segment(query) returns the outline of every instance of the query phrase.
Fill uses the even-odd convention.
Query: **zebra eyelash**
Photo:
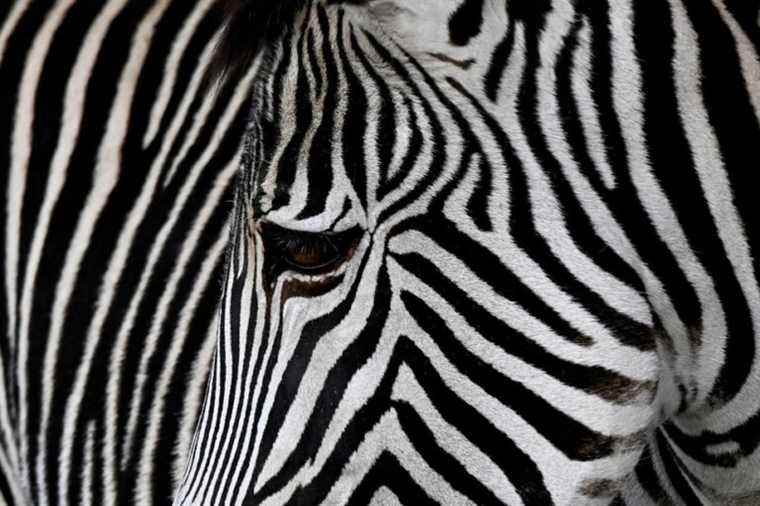
[[[267,222],[263,222],[258,226],[264,245],[265,254],[271,263],[273,271],[281,272],[286,270],[290,270],[309,275],[323,275],[334,271],[350,257],[361,235],[361,230],[357,227],[341,232],[308,232],[289,229]]]
[[[308,233],[288,231],[281,230],[273,233],[273,240],[278,250],[285,251],[290,251],[298,254],[309,255],[321,255],[329,257],[338,255],[338,249],[333,243],[329,235],[321,233]]]

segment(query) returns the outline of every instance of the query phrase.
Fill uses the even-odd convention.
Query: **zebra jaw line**
[[[282,35],[264,42],[250,64],[255,73],[251,113],[232,226],[214,366],[188,464],[175,504],[227,503],[284,504],[656,504],[694,504],[760,500],[760,404],[758,226],[746,161],[756,154],[760,89],[757,30],[751,38],[727,1],[574,1],[308,1],[282,24]]]

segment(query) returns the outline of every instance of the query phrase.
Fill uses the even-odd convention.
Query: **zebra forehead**
[[[280,0],[263,2],[259,0],[226,0],[223,9],[225,13],[224,28],[220,37],[211,71],[219,77],[232,77],[239,71],[249,67],[262,47],[289,30],[292,22],[309,4],[318,3],[328,6],[342,6],[360,8],[376,21],[384,25],[393,33],[402,36],[405,28],[420,28],[420,22],[425,21],[425,27],[434,23],[440,26],[440,17],[452,17],[452,23],[471,24],[481,18],[480,11],[498,4],[504,6],[504,0],[342,0]],[[421,33],[412,29],[410,33]]]

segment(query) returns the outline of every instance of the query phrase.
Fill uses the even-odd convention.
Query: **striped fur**
[[[178,504],[236,503],[419,504],[756,504],[760,499],[760,372],[757,220],[751,163],[760,137],[760,35],[756,0],[510,0],[330,1],[233,2],[221,59],[231,78],[217,100],[200,89],[222,19],[217,5],[210,1],[124,0],[93,2],[16,0],[0,6],[0,181],[6,197],[0,212],[0,497],[10,504],[165,504],[179,485]],[[298,274],[276,257],[267,224],[302,233],[363,231],[340,265],[319,275]],[[229,239],[226,227],[250,82],[254,82],[253,105]],[[224,282],[217,326],[215,315],[221,278]]]
[[[9,504],[169,504],[183,470],[213,354],[216,305],[219,297],[233,182],[239,158],[240,135],[248,109],[246,79],[219,90],[219,101],[200,88],[223,18],[214,0],[110,0],[101,2],[19,0],[0,4],[0,187],[5,195],[0,208],[0,496]]]
[[[290,19],[257,2],[237,1],[229,26],[282,26],[281,35],[232,54],[230,61],[254,74],[253,108],[236,202],[213,369],[190,459],[175,504],[680,504],[760,502],[760,244],[754,180],[760,129],[760,79],[758,3],[723,0],[522,0],[314,1],[290,2]],[[361,238],[331,270],[314,276],[282,262],[272,227],[296,237],[336,237],[358,228]]]

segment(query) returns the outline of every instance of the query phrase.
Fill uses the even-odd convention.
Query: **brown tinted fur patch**
[[[603,497],[613,497],[617,495],[621,488],[621,484],[618,480],[600,479],[594,480],[585,480],[579,489],[579,493],[580,493],[588,497],[596,498]]]
[[[307,281],[292,279],[285,282],[282,291],[281,300],[283,304],[290,298],[297,297],[302,297],[311,298],[320,296],[330,291],[339,285],[344,279],[343,275],[328,278],[322,281]]]
[[[627,436],[623,436],[615,438],[615,450],[617,453],[636,452],[641,451],[647,443],[649,432],[648,430],[643,430]]]
[[[617,437],[611,436],[602,436],[579,440],[576,452],[578,458],[589,460],[598,456],[599,447],[606,447],[615,453],[639,452],[646,443],[646,432],[641,431],[628,436],[621,436]]]
[[[604,399],[610,401],[620,404],[626,404],[640,402],[647,403],[651,403],[656,395],[657,381],[646,381],[640,382],[621,377],[612,381],[607,381],[596,386],[593,390],[595,394]]]

